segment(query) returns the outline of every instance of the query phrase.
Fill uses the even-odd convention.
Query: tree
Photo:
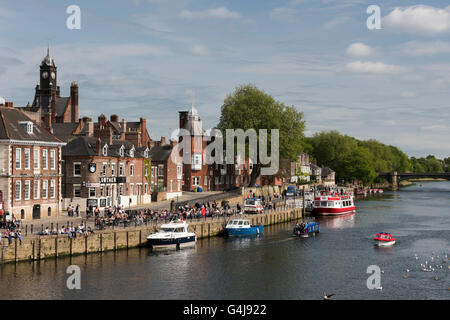
[[[294,160],[302,150],[305,124],[303,118],[303,113],[298,111],[294,106],[286,106],[252,84],[242,85],[237,87],[234,92],[226,97],[221,108],[221,115],[217,128],[221,130],[226,141],[225,129],[241,129],[245,131],[249,129],[255,129],[259,142],[260,130],[266,128],[268,133],[267,150],[271,151],[271,129],[279,129],[279,159],[287,159]],[[257,154],[258,159],[254,162],[249,185],[254,186],[263,166]],[[248,143],[246,140],[246,157],[248,154]]]

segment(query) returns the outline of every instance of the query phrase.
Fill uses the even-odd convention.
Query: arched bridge
[[[379,174],[379,177],[384,178],[391,182],[392,184],[392,188],[397,191],[400,180],[403,180],[419,178],[426,178],[445,179],[450,180],[450,172],[436,173],[415,173],[407,172],[403,173],[395,172],[391,172],[387,173],[383,173]]]

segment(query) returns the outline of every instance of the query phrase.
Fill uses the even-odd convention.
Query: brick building
[[[183,184],[183,166],[182,159],[176,156],[178,149],[176,141],[170,141],[170,144],[166,144],[166,140],[163,136],[160,141],[152,141],[151,144],[150,154],[152,170],[152,187],[154,194],[153,201],[158,201],[164,199],[170,199],[182,196]]]
[[[54,59],[50,56],[48,48],[47,54],[42,61],[40,67],[40,79],[35,88],[35,96],[31,105],[28,103],[26,107],[22,108],[25,113],[37,123],[42,124],[46,119],[53,123],[72,123],[78,121],[78,86],[75,81],[71,83],[70,92],[70,97],[61,97],[60,92],[60,87],[57,82],[57,67]]]
[[[12,214],[18,219],[27,220],[58,217],[61,213],[61,147],[66,144],[50,134],[18,108],[14,107],[12,102],[5,102],[0,98],[0,199],[1,209]]]
[[[204,159],[204,153],[207,143],[203,138],[206,134],[202,127],[202,123],[197,110],[192,103],[192,105],[189,111],[179,111],[179,125],[180,129],[184,129],[191,134],[187,137],[180,137],[180,142],[185,138],[190,139],[191,151],[190,149],[191,159],[190,163],[184,163],[183,168],[183,178],[184,182],[183,189],[185,191],[194,191],[200,188],[204,191],[210,191],[210,176],[209,167],[206,163],[206,159]],[[189,152],[188,150],[183,150],[183,152]]]
[[[90,207],[97,207],[101,209],[107,207],[120,205],[126,207],[151,203],[151,174],[150,155],[148,147],[137,147],[131,142],[114,139],[110,136],[108,140],[90,136],[80,136],[71,139],[63,149],[64,165],[64,184],[63,193],[65,206],[78,204],[83,212]]]

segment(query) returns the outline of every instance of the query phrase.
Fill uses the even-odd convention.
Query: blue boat
[[[251,224],[249,219],[231,219],[227,224],[225,228],[225,230],[228,236],[234,236],[255,235],[262,234],[264,226],[252,225]]]
[[[319,225],[317,222],[313,221],[314,222],[301,223],[297,223],[295,227],[294,226],[293,234],[294,236],[305,237],[309,237],[310,235],[314,235],[319,232]]]

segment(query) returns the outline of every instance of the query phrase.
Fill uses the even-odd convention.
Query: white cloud
[[[291,22],[295,22],[297,19],[297,10],[290,8],[285,7],[281,7],[279,8],[275,8],[271,11],[270,16],[272,19],[277,20]]]
[[[438,35],[450,31],[450,5],[443,9],[425,5],[417,5],[403,8],[398,7],[394,9],[386,16],[382,20],[382,27],[388,29],[399,31],[403,31],[408,33],[424,35]]]
[[[357,42],[352,44],[348,47],[346,51],[348,55],[356,57],[366,57],[374,54],[375,50],[371,47],[361,42]]]
[[[209,53],[208,49],[204,46],[202,45],[195,45],[189,48],[188,49],[189,52],[196,55],[202,55],[200,56],[208,55]]]
[[[338,27],[338,26],[346,23],[351,20],[350,17],[346,16],[341,16],[343,17],[338,17],[331,20],[324,24],[324,28],[329,30]]]
[[[349,63],[345,66],[345,70],[355,73],[376,74],[396,74],[408,71],[405,67],[387,64],[380,62],[372,62],[368,61],[364,62],[360,61],[357,61]]]
[[[232,11],[231,11],[225,7],[217,7],[219,8],[214,8],[201,11],[182,10],[180,14],[180,17],[187,19],[207,19],[211,18],[216,19],[237,19],[241,18],[241,16],[238,12]]]
[[[418,42],[420,41],[411,41],[402,45],[402,51],[406,54],[413,56],[428,56],[438,54],[446,53],[450,53],[450,42],[440,41]]]

